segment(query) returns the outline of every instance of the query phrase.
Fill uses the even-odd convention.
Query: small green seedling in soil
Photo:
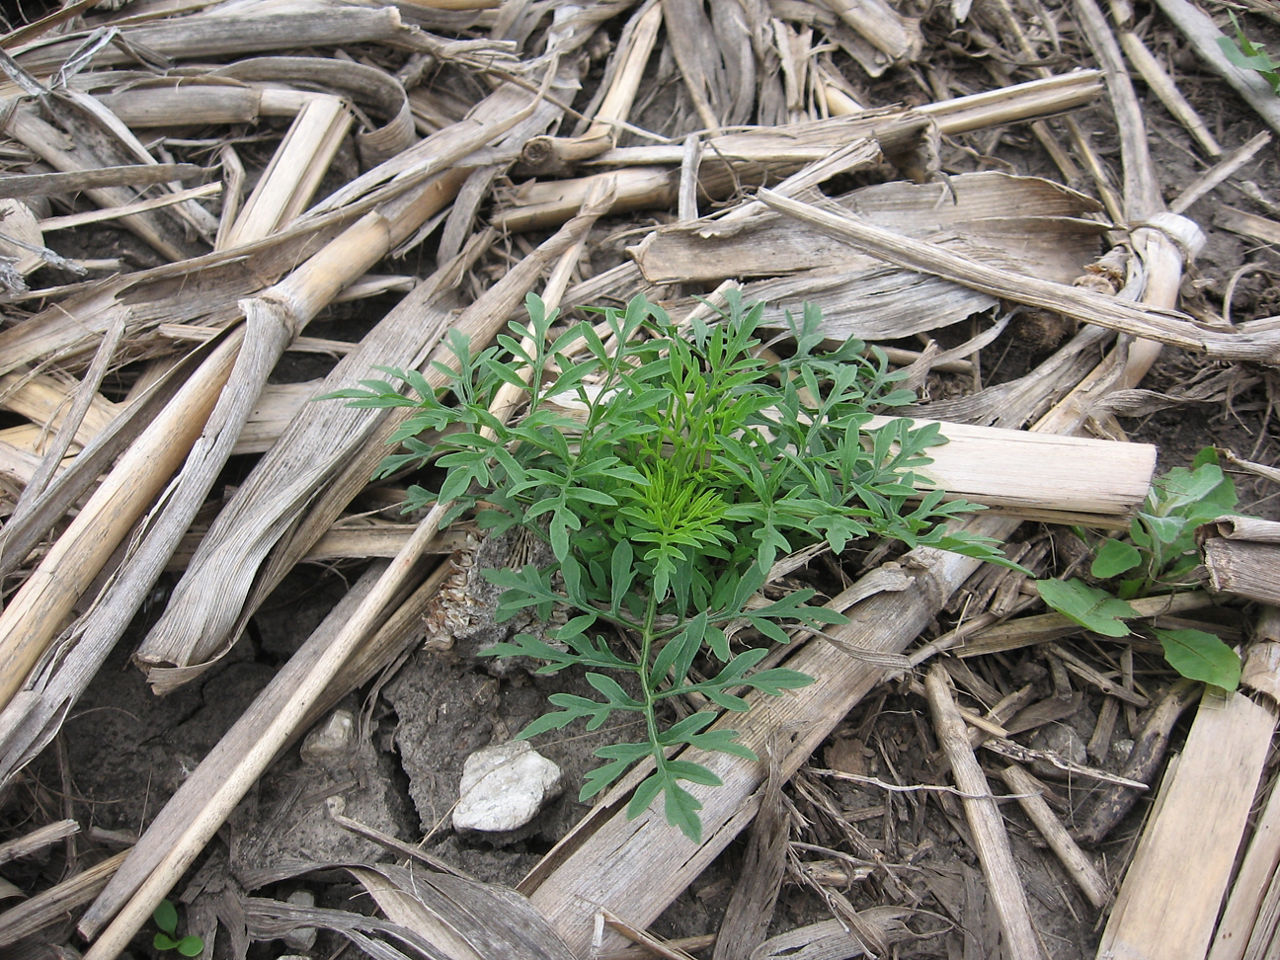
[[[1280,95],[1280,65],[1262,47],[1250,41],[1235,14],[1229,11],[1229,15],[1236,32],[1236,40],[1223,36],[1218,38],[1219,47],[1229,62],[1240,68],[1256,72],[1271,86],[1273,93]]]
[[[1127,621],[1137,616],[1128,599],[1192,589],[1199,584],[1192,573],[1200,560],[1194,539],[1197,526],[1233,510],[1238,500],[1232,481],[1221,470],[1211,447],[1199,452],[1190,468],[1175,468],[1156,478],[1125,539],[1107,538],[1096,546],[1089,575],[1106,586],[1095,586],[1081,579],[1037,581],[1036,587],[1047,604],[1073,621],[1104,636],[1121,638],[1132,633]],[[1218,636],[1198,629],[1154,629],[1153,634],[1161,643],[1166,660],[1181,675],[1233,691],[1239,683],[1240,659]]]
[[[757,670],[769,647],[749,645],[756,638],[786,645],[795,626],[818,629],[845,621],[838,612],[812,603],[813,588],[761,598],[775,559],[821,541],[838,555],[852,540],[885,535],[912,547],[926,544],[1005,564],[994,540],[946,530],[943,522],[978,508],[935,491],[918,495],[916,471],[931,462],[927,449],[945,442],[936,425],[918,426],[902,418],[871,429],[872,412],[911,402],[882,353],[853,340],[827,352],[818,309],[807,305],[787,338],[761,351],[763,308],[730,294],[720,318],[677,327],[663,310],[639,296],[622,309],[599,309],[605,339],[590,322],[555,328],[556,315],[531,294],[527,324],[513,322],[495,345],[474,353],[465,335],[450,334],[454,365],[433,365],[446,388],[438,392],[418,371],[385,370],[417,397],[382,379],[337,394],[355,406],[415,408],[393,439],[405,449],[386,458],[378,475],[432,466],[445,472],[437,490],[409,487],[409,510],[452,501],[444,522],[473,512],[479,526],[496,534],[518,528],[548,544],[555,563],[486,573],[500,587],[499,620],[532,609],[544,624],[558,602],[571,610],[570,620],[544,637],[525,632],[482,652],[493,657],[534,657],[545,674],[580,666],[595,695],[552,694],[553,709],[518,734],[527,738],[583,720],[588,731],[634,716],[646,732],[638,742],[608,744],[594,752],[605,763],[587,775],[579,797],[593,798],[642,759],[654,764],[627,807],[633,818],[662,795],[667,821],[698,841],[701,803],[682,783],[718,786],[721,778],[682,748],[755,758],[707,709],[669,723],[668,700],[694,693],[730,713],[748,710],[747,689],[778,696],[813,679],[783,666]],[[504,383],[518,387],[527,406],[519,422],[503,423],[489,409]]]
[[[203,950],[205,945],[201,937],[190,934],[179,938],[177,934],[178,913],[174,904],[165,898],[153,912],[153,921],[158,929],[153,938],[153,947],[159,952],[174,950],[183,957],[197,957]]]

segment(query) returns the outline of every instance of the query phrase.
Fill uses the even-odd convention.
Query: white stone
[[[504,832],[518,829],[531,821],[545,803],[560,793],[562,773],[558,765],[540,754],[525,741],[510,741],[480,749],[466,758],[461,779],[460,799],[454,810],[452,818],[455,829],[462,831]]]

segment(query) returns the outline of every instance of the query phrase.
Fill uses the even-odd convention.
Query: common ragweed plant
[[[569,607],[572,618],[545,638],[524,632],[483,652],[494,657],[534,657],[544,673],[583,667],[595,697],[553,693],[552,710],[519,733],[528,738],[582,720],[590,731],[627,714],[643,719],[644,739],[601,746],[595,754],[605,762],[586,777],[580,799],[598,795],[637,761],[652,759],[654,770],[637,788],[627,810],[633,817],[662,795],[667,820],[697,842],[701,834],[700,803],[682,784],[720,784],[712,770],[680,753],[685,746],[753,758],[731,730],[709,729],[717,713],[705,709],[668,725],[664,701],[695,692],[726,711],[747,711],[746,690],[778,695],[813,681],[787,668],[757,669],[769,646],[742,644],[742,636],[787,644],[791,627],[818,629],[845,621],[805,588],[773,600],[760,595],[776,559],[822,540],[838,555],[852,540],[880,536],[1004,563],[993,541],[944,529],[943,522],[977,508],[933,490],[922,494],[916,471],[929,463],[928,449],[945,442],[936,425],[917,426],[902,418],[870,429],[873,413],[912,401],[881,352],[854,340],[824,351],[819,310],[809,305],[779,341],[762,350],[762,307],[731,295],[718,318],[677,326],[661,308],[639,297],[622,309],[598,309],[603,324],[579,322],[557,331],[555,314],[530,295],[527,323],[513,323],[494,345],[475,353],[461,333],[450,336],[453,366],[436,365],[450,385],[438,394],[417,371],[385,370],[414,396],[381,379],[335,394],[360,407],[416,407],[393,439],[404,448],[384,460],[381,475],[432,464],[446,472],[438,490],[409,487],[409,510],[451,501],[445,523],[468,513],[493,534],[521,527],[549,544],[554,564],[488,572],[500,588],[499,621],[531,608],[545,622],[557,602]],[[524,416],[508,425],[489,411],[502,385],[516,385],[527,400]]]

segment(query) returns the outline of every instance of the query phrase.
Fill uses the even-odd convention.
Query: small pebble
[[[322,723],[307,734],[300,749],[301,758],[307,762],[322,765],[349,757],[354,748],[356,723],[353,713],[346,709],[335,709]]]
[[[310,951],[315,945],[317,938],[317,931],[315,927],[300,927],[292,930],[284,935],[282,939],[289,948],[297,950]],[[287,898],[287,903],[306,908],[315,908],[315,896],[310,890],[301,889],[293,892]]]
[[[1061,758],[1082,765],[1088,762],[1086,743],[1078,732],[1067,724],[1050,724],[1040,730],[1036,738],[1042,744],[1043,748]]]
[[[505,832],[518,829],[531,821],[544,804],[560,793],[562,774],[558,765],[540,754],[525,741],[509,741],[477,750],[465,759],[460,788],[460,798],[452,817],[454,828],[460,831]]]

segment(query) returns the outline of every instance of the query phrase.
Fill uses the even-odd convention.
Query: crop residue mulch
[[[703,843],[691,844],[654,811],[626,820],[627,781],[594,805],[575,799],[610,732],[569,727],[535,741],[564,771],[566,791],[525,828],[496,839],[456,832],[450,822],[465,757],[516,735],[556,692],[592,695],[581,676],[477,658],[476,651],[511,634],[479,569],[539,561],[540,553],[400,510],[408,484],[439,482],[432,469],[370,482],[398,416],[313,400],[392,366],[430,372],[450,329],[487,345],[535,292],[565,312],[647,296],[677,318],[709,314],[731,285],[767,305],[773,326],[808,301],[822,307],[825,335],[879,345],[920,398],[905,414],[944,421],[955,436],[937,455],[938,482],[994,508],[982,521],[1036,577],[1087,576],[1091,559],[1074,529],[1124,530],[1152,472],[1140,444],[1154,444],[1160,473],[1214,446],[1247,514],[1276,518],[1274,414],[1280,171],[1268,132],[1280,119],[1265,79],[1246,71],[1247,100],[1219,75],[1232,67],[1203,23],[1234,37],[1230,8],[1256,43],[1280,36],[1280,18],[1265,0],[1098,7],[1093,3],[620,0],[579,5],[521,0],[138,0],[26,10],[0,37],[0,585],[0,954],[22,958],[154,956],[152,909],[167,895],[207,957],[756,957],[1205,957],[1274,956],[1273,718],[1279,633],[1266,591],[1276,547],[1247,523],[1241,548],[1206,533],[1222,561],[1170,607],[1154,600],[1133,636],[1111,639],[1050,618],[1028,577],[871,541],[795,560],[768,588],[773,597],[808,586],[851,618],[848,628],[793,643],[784,655],[819,681],[748,714],[763,760],[726,767],[726,786],[703,791]],[[1150,628],[1214,630],[1245,658],[1245,683],[1231,697],[1177,677]],[[1047,456],[1029,429],[1099,440]]]

